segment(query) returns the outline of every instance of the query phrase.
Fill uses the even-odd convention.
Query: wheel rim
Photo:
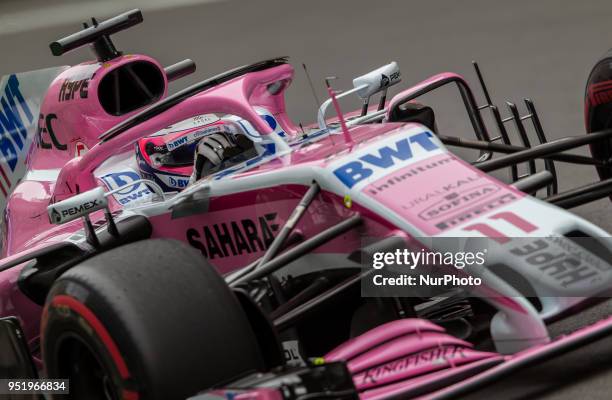
[[[70,335],[62,340],[59,347],[58,356],[58,368],[59,376],[69,379],[70,385],[70,397],[77,399],[106,400],[121,400],[113,383],[112,373],[108,369],[104,367],[104,363],[100,361],[99,355],[94,352],[90,346],[79,338],[73,335]]]

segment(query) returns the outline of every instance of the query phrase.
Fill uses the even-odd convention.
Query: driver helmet
[[[247,120],[234,116],[226,116],[220,118],[214,114],[206,114],[197,116],[167,127],[152,135],[140,139],[136,144],[136,159],[142,178],[156,182],[165,191],[170,192],[184,189],[189,183],[193,172],[195,151],[199,141],[205,137],[216,133],[224,136],[231,142],[237,133],[243,133],[253,142],[258,153],[274,153],[274,145],[260,135]],[[265,109],[261,107],[254,107],[260,116],[281,136],[286,136],[275,118]],[[242,132],[236,132],[236,124]]]

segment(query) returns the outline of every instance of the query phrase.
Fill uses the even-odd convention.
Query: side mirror
[[[51,204],[47,207],[49,219],[52,224],[60,225],[79,218],[83,218],[85,232],[87,242],[95,247],[99,247],[100,243],[98,239],[94,228],[89,217],[92,212],[99,210],[104,209],[105,218],[107,223],[107,230],[113,236],[118,236],[119,234],[113,218],[108,206],[108,202],[105,191],[102,187],[98,187],[79,194],[62,201]]]
[[[378,110],[382,110],[385,104],[387,91],[389,87],[401,81],[401,74],[397,62],[392,62],[368,73],[353,79],[353,88],[347,91],[344,91],[336,96],[336,100],[350,95],[357,94],[359,98],[363,101],[363,106],[361,116],[363,116],[367,113],[370,97],[374,94],[381,91],[383,92],[380,100]],[[318,111],[317,119],[320,129],[326,129],[325,115],[327,109],[332,102],[331,98],[322,103]]]
[[[394,61],[375,70],[354,79],[353,84],[354,88],[357,89],[357,94],[362,100],[366,100],[374,94],[391,86],[401,81],[401,75],[398,64]]]
[[[47,209],[50,222],[54,224],[60,225],[78,218],[87,216],[93,212],[107,207],[108,203],[106,198],[104,189],[101,186],[96,188],[79,194],[59,202],[49,205]]]

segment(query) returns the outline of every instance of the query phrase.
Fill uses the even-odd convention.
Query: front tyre
[[[254,333],[238,301],[224,281],[196,250],[180,242],[165,240],[147,240],[126,245],[96,256],[69,270],[56,281],[48,296],[43,314],[42,329],[43,358],[48,378],[70,378],[70,399],[126,399],[130,400],[183,399],[211,386],[263,368],[264,364]]]
[[[592,69],[587,80],[584,103],[585,105],[585,126],[587,133],[597,132],[603,130],[612,128],[612,49],[609,49],[596,63]],[[598,160],[606,161],[612,159],[612,140],[607,139],[590,145],[591,154]],[[601,180],[607,179],[612,177],[612,168],[605,166],[598,166],[597,171]]]

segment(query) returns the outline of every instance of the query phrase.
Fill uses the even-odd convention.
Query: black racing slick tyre
[[[589,75],[585,91],[585,125],[587,133],[590,133],[612,128],[612,48],[596,62]],[[612,140],[606,139],[590,145],[591,154],[597,159],[602,160],[608,160],[612,158]],[[607,179],[612,177],[612,168],[608,167],[597,167],[597,171],[601,179]]]
[[[47,298],[42,319],[43,362],[48,378],[70,378],[70,395],[60,399],[182,400],[212,386],[262,369],[264,362],[252,328],[239,302],[225,282],[197,251],[181,242],[166,240],[147,240],[122,246],[91,258],[63,274],[54,284]]]

